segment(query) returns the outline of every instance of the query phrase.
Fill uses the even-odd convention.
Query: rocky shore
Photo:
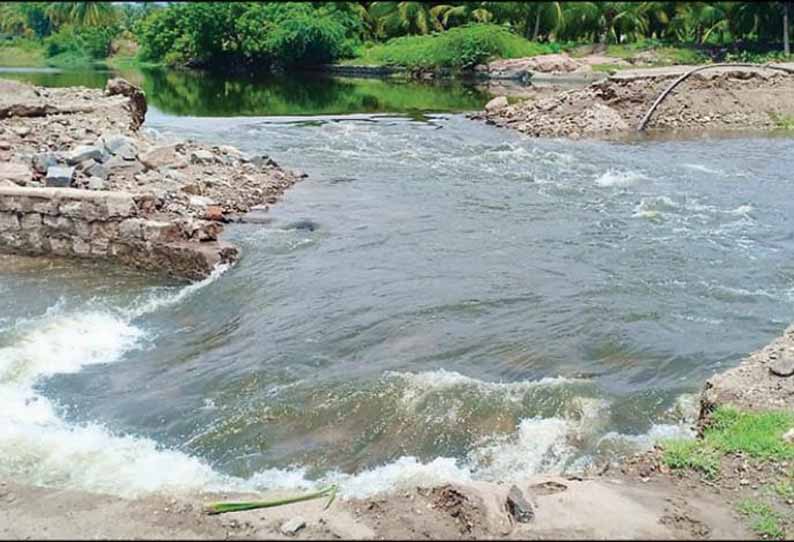
[[[668,68],[654,68],[623,71],[579,89],[562,90],[551,95],[545,92],[510,105],[505,97],[498,97],[487,104],[484,111],[470,116],[495,125],[514,129],[533,137],[570,137],[623,138],[635,132],[642,119],[657,97],[679,76],[693,66],[676,66]],[[649,133],[689,133],[699,131],[773,130],[789,124],[794,115],[794,73],[760,68],[726,67],[712,69],[694,74],[675,89],[661,104],[646,126]],[[779,64],[783,68],[794,70],[792,64]]]
[[[111,80],[104,91],[80,88],[39,88],[11,81],[0,82],[0,251],[22,254],[112,258],[137,267],[161,271],[184,278],[197,279],[206,276],[217,262],[228,262],[237,258],[237,249],[219,241],[223,223],[238,220],[253,207],[267,208],[302,175],[284,170],[266,155],[248,155],[231,146],[210,146],[188,141],[165,141],[140,130],[147,109],[142,91],[123,80]],[[123,213],[107,213],[107,201],[131,201]],[[84,203],[69,205],[77,199]]]

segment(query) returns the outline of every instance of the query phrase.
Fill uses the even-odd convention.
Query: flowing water
[[[705,379],[778,335],[794,316],[794,210],[790,190],[794,165],[794,139],[757,137],[612,143],[531,139],[466,119],[459,113],[371,114],[365,109],[286,116],[178,116],[154,108],[146,123],[153,130],[268,153],[280,163],[309,173],[269,214],[270,223],[229,225],[226,238],[242,247],[242,261],[197,284],[186,285],[96,263],[1,260],[0,278],[0,477],[131,495],[152,491],[230,490],[309,486],[336,480],[346,495],[365,495],[406,484],[469,479],[498,480],[539,472],[570,471],[647,446],[657,438],[688,434],[694,399]],[[220,111],[234,106],[220,99]]]

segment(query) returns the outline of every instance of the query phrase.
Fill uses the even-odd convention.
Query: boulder
[[[10,143],[7,141],[0,141],[0,150],[9,150],[12,148]]]
[[[18,162],[0,162],[0,179],[6,180],[22,186],[26,185],[28,181],[32,180],[33,173],[26,164]]]
[[[485,106],[485,110],[490,113],[497,111],[504,108],[508,106],[508,99],[504,96],[498,96],[489,101]]]
[[[70,187],[75,171],[75,167],[61,166],[52,166],[48,168],[46,178],[46,185],[49,187]]]
[[[98,162],[104,162],[105,154],[102,148],[92,145],[81,145],[69,152],[66,156],[66,160],[69,165],[74,165],[87,160],[92,159]]]

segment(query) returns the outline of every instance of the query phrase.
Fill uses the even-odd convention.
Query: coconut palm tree
[[[432,7],[430,10],[431,15],[446,29],[470,22],[491,22],[494,18],[494,14],[484,6],[488,2],[464,2],[458,5],[443,4]]]
[[[114,7],[111,2],[96,2],[87,1],[83,2],[55,2],[51,4],[48,10],[48,14],[53,21],[59,23],[69,23],[81,26],[93,26],[110,23],[115,21],[117,15]]]
[[[442,24],[430,13],[432,5],[427,3],[415,1],[385,2],[375,1],[369,6],[368,13],[377,21],[378,35],[382,37],[401,35],[428,34],[435,30],[443,30]]]

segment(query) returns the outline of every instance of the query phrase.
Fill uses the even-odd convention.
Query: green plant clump
[[[715,477],[719,471],[719,458],[722,453],[742,453],[759,460],[782,461],[794,459],[794,445],[784,441],[782,437],[785,432],[794,427],[794,414],[785,412],[745,412],[723,407],[716,410],[701,440],[692,440],[672,439],[663,442],[663,461],[669,467],[675,469],[687,468],[702,472],[710,477]]]
[[[750,518],[751,522],[750,526],[756,533],[762,536],[773,539],[782,539],[785,534],[780,524],[781,519],[778,513],[772,509],[769,505],[752,499],[745,499],[738,504],[737,508],[740,513]]]
[[[472,24],[458,27],[443,32],[420,36],[407,36],[392,39],[385,43],[357,49],[357,64],[379,64],[404,66],[413,69],[426,69],[444,67],[456,69],[464,69],[497,58],[517,58],[559,52],[559,44],[541,44],[529,41],[505,28],[494,24]]]

